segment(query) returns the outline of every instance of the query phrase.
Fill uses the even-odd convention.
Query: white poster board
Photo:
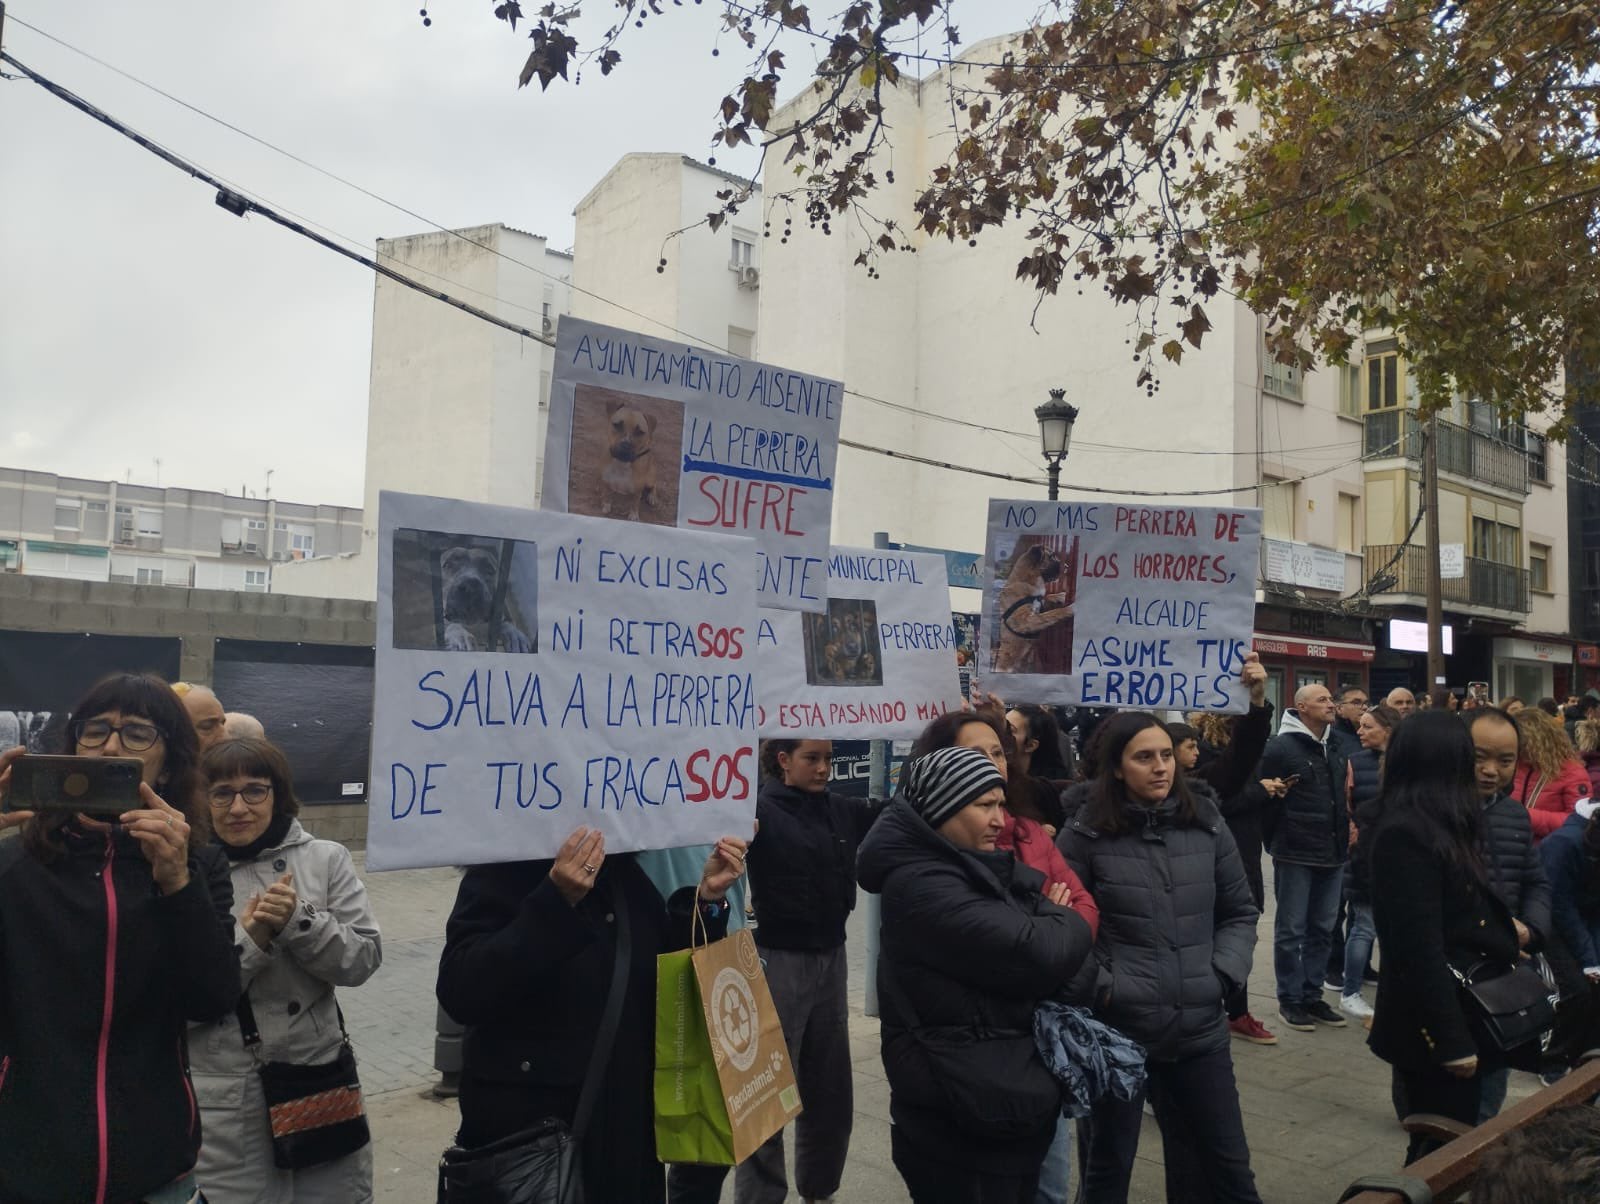
[[[826,575],[843,387],[840,382],[563,316],[558,328],[542,492],[543,508],[685,529],[749,535],[756,540],[757,580],[761,606],[820,612],[826,605]]]
[[[760,730],[763,737],[865,740],[915,738],[932,718],[962,706],[957,659],[958,642],[951,620],[946,564],[942,555],[866,548],[833,547],[828,556],[828,608],[820,614],[762,610],[756,651],[761,688]]]
[[[1345,587],[1345,556],[1342,552],[1298,542],[1263,539],[1262,574],[1263,580],[1342,593]]]
[[[1440,579],[1463,579],[1465,575],[1465,545],[1460,543],[1439,545]]]
[[[1008,700],[1154,710],[1245,711],[1249,696],[1237,679],[1251,640],[1260,541],[1260,511],[1167,505],[990,500],[986,584],[977,682]]]
[[[751,647],[757,618],[751,541],[598,519],[385,492],[380,495],[378,617],[367,865],[375,870],[548,858],[579,825],[603,829],[608,852],[685,846],[752,832],[757,786],[757,716]]]

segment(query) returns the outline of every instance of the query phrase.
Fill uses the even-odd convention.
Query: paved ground
[[[1263,921],[1251,986],[1255,1013],[1281,1036],[1277,1047],[1233,1046],[1253,1164],[1266,1204],[1322,1204],[1336,1200],[1346,1185],[1361,1173],[1395,1170],[1405,1145],[1389,1106],[1387,1068],[1367,1051],[1361,1027],[1301,1034],[1277,1024],[1272,996],[1269,918]],[[432,1204],[437,1154],[449,1143],[458,1121],[455,1107],[431,1098],[435,1006],[432,988],[445,924],[459,875],[453,870],[427,870],[372,875],[367,882],[384,936],[385,966],[366,987],[340,992],[366,1085],[376,1144],[377,1199],[385,1204]],[[850,935],[857,1124],[840,1200],[863,1202],[898,1201],[907,1197],[889,1159],[888,1091],[878,1054],[877,1021],[862,1015],[864,926],[859,908]],[[1164,1198],[1158,1130],[1147,1117],[1132,1197],[1135,1204],[1155,1204]],[[1511,1102],[1538,1087],[1530,1076],[1513,1075]]]

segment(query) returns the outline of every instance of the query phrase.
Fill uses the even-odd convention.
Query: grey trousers
[[[848,1027],[846,950],[843,946],[825,953],[761,949],[764,969],[791,1056],[803,1109],[795,1122],[796,1187],[803,1200],[831,1197],[838,1189],[846,1160],[853,1121],[853,1084]],[[782,1131],[778,1132],[736,1169],[735,1204],[782,1204],[788,1193]]]

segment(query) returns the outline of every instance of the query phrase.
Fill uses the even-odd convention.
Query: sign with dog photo
[[[836,546],[828,554],[828,609],[818,614],[762,609],[756,645],[761,682],[760,730],[763,737],[866,739],[914,739],[932,718],[963,705],[958,669],[959,638],[952,624],[945,559],[939,554]]]
[[[975,682],[1010,701],[1136,709],[1244,712],[1249,695],[1237,678],[1251,644],[1260,543],[1260,510],[1117,502],[989,501],[987,571]]]
[[[818,612],[826,609],[828,551],[843,388],[841,382],[563,316],[558,331],[542,492],[545,509],[683,529],[746,535],[754,538],[757,586],[762,606]]]
[[[373,870],[550,858],[578,825],[602,829],[608,852],[680,847],[751,832],[756,797],[758,703],[755,692],[755,558],[748,538],[385,492],[380,496],[378,622],[366,863]]]

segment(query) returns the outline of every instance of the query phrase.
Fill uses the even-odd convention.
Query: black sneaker
[[[1342,971],[1330,969],[1325,975],[1324,986],[1325,990],[1337,992],[1343,995],[1344,979]]]
[[[1331,1007],[1321,998],[1301,1005],[1301,1010],[1317,1023],[1330,1027],[1347,1027],[1347,1022],[1345,1017]]]
[[[1315,1030],[1316,1022],[1311,1013],[1303,1005],[1280,1003],[1279,1015],[1284,1024],[1292,1029],[1308,1032]]]

